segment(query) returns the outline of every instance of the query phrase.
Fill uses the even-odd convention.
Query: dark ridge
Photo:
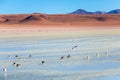
[[[24,22],[34,20],[38,20],[40,19],[32,15],[28,16],[18,22]]]
[[[106,21],[106,18],[102,17],[98,17],[97,19],[96,17],[96,20],[101,21]]]
[[[1,23],[4,23],[9,21],[11,20],[1,17],[0,20]]]
[[[11,21],[9,19],[5,19],[4,22],[6,22]]]

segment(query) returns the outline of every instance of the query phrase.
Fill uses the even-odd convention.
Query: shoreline
[[[29,29],[21,28],[17,29],[19,28],[14,28],[10,29],[6,29],[8,30],[4,29],[5,30],[7,31],[2,31],[2,29],[0,29],[0,38],[27,38],[32,39],[30,38],[34,38],[38,39],[36,38],[47,39],[60,39],[73,38],[88,37],[100,36],[113,35],[120,35],[120,29],[116,28],[118,29],[114,28],[108,29],[103,28],[105,29],[85,29],[69,30],[64,30],[66,29],[62,30],[39,30],[39,28],[35,29],[31,28]]]
[[[87,27],[89,26],[41,26],[25,25],[0,25],[0,38],[28,38],[30,39],[34,37],[36,38],[39,37],[42,39],[42,38],[45,39],[53,39],[57,38],[55,39],[60,38],[58,39],[63,38],[61,39],[66,38],[77,38],[82,37],[97,36],[112,35],[120,35],[120,27],[118,26],[110,26],[102,27],[104,26],[100,27],[94,26],[93,27],[91,26]]]
[[[7,32],[12,31],[10,32],[14,31],[15,32],[20,31],[24,32],[22,31],[34,31],[32,32],[37,31],[37,32],[44,31],[77,31],[92,30],[107,30],[116,29],[120,29],[120,27],[118,26],[65,26],[67,25],[62,26],[58,25],[59,26],[43,26],[29,25],[0,25],[0,32],[5,32],[9,31]]]

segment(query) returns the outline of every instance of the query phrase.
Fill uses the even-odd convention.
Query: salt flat
[[[8,33],[4,33],[4,32],[0,34],[0,80],[120,80],[120,30],[118,29],[106,29],[102,30],[92,30],[72,31],[39,31],[37,30],[33,32],[14,32],[9,31]],[[17,63],[22,64],[18,67],[14,66],[13,63]],[[4,68],[8,69],[6,73],[1,70]],[[16,58],[15,55],[19,55],[19,58]],[[71,57],[68,58],[66,57],[70,54]],[[74,49],[71,48],[75,46],[78,46]],[[40,62],[45,61],[44,65]],[[64,57],[61,61],[60,58],[63,56]],[[33,55],[30,59],[29,55]]]

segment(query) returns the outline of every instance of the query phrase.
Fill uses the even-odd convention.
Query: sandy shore
[[[25,26],[16,25],[8,26],[10,25],[5,26],[7,25],[0,25],[0,38],[5,37],[12,37],[16,38],[21,37],[25,38],[26,37],[33,37],[31,36],[35,37],[48,38],[76,38],[80,37],[93,36],[108,35],[117,34],[115,35],[120,34],[120,28],[118,27],[108,27],[110,28],[106,27],[80,27],[74,26],[76,27],[71,26],[67,27],[63,26],[59,27],[61,26],[33,26],[25,25],[27,26],[23,25]]]

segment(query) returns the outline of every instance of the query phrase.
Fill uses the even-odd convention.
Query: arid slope
[[[113,15],[107,14],[101,15],[103,14],[95,15],[88,15],[72,14],[62,14],[56,15],[40,14],[13,14],[15,15],[11,14],[13,15],[0,15],[0,24],[5,25],[5,24],[9,25],[7,24],[12,24],[17,25],[17,24],[21,25],[19,24],[24,25],[37,25],[41,26],[45,25],[46,26],[51,26],[49,25],[54,26],[60,25],[73,26],[119,26],[120,24],[120,15]]]

